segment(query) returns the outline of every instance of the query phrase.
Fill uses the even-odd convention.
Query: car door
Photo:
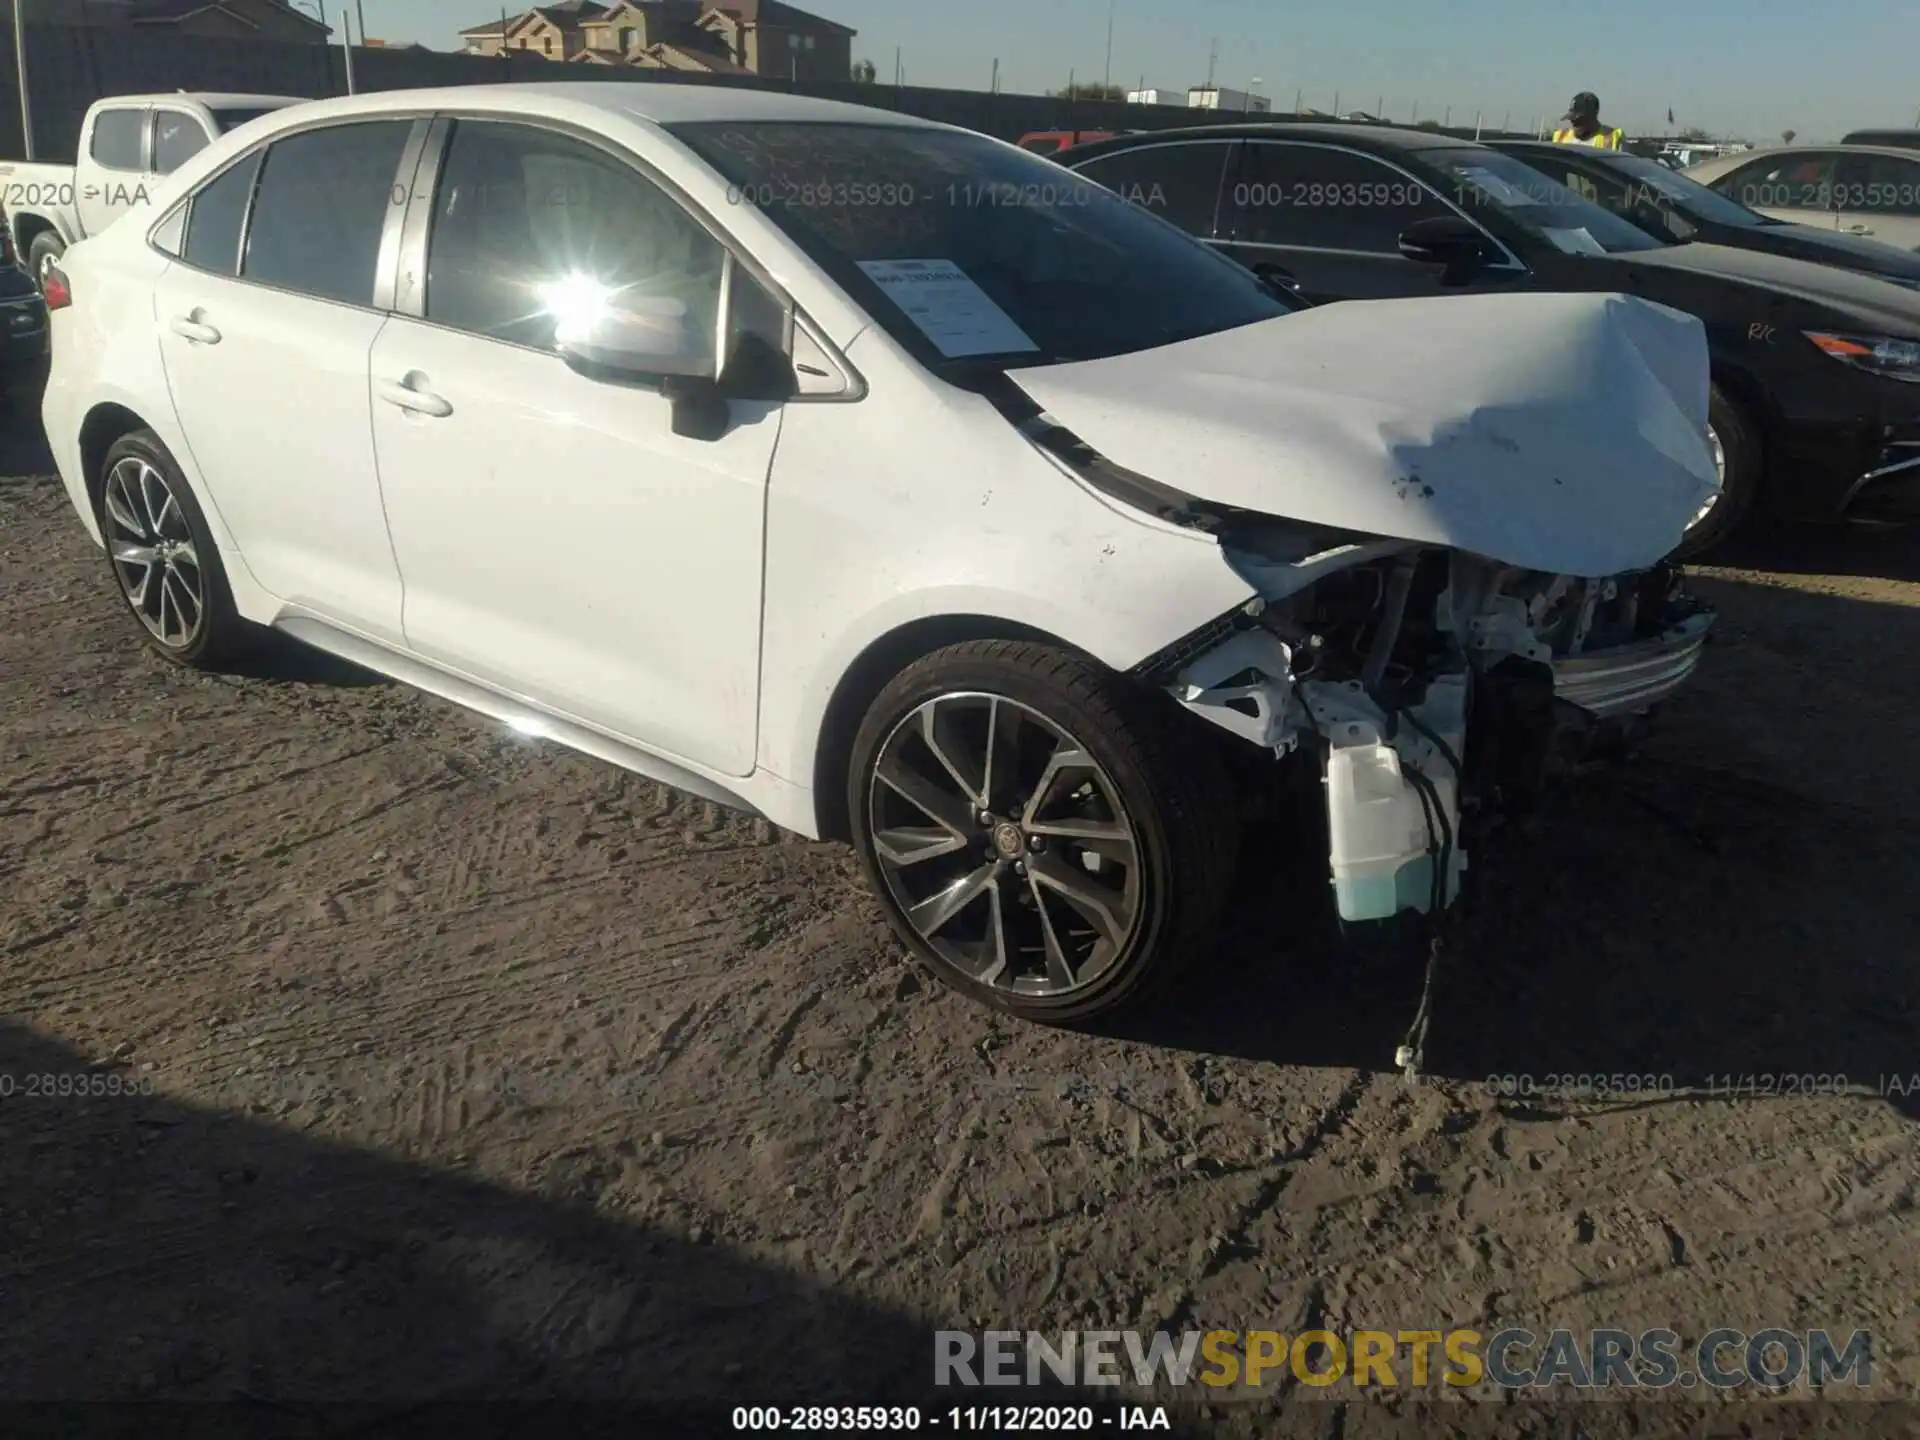
[[[83,235],[96,235],[118,217],[146,199],[150,110],[143,106],[105,108],[96,113],[76,189],[76,208]]]
[[[368,379],[369,352],[388,318],[376,292],[383,248],[397,252],[405,192],[396,196],[396,181],[425,138],[425,121],[383,120],[331,124],[294,132],[237,160],[193,195],[181,254],[155,287],[156,317],[169,384],[191,455],[251,574],[275,597],[376,637],[400,643],[400,582],[387,532],[374,455]]]
[[[716,229],[623,153],[531,123],[459,119],[428,151],[403,250],[399,310],[372,353],[376,448],[395,552],[405,581],[404,626],[408,646],[424,658],[661,753],[735,776],[752,771],[757,734],[764,516],[768,479],[784,410],[778,401],[731,398],[711,439],[676,433],[671,382],[577,372],[559,352],[568,329],[667,309],[674,333],[737,361],[748,345],[784,357],[790,326],[785,307],[723,244]]]
[[[1250,140],[1244,145],[1223,211],[1221,248],[1251,269],[1276,265],[1292,275],[1309,299],[1400,297],[1442,293],[1440,269],[1404,258],[1399,249],[1399,235],[1417,220],[1457,213],[1442,196],[1407,173],[1372,156],[1321,142]]]
[[[1838,226],[1843,232],[1864,236],[1908,250],[1920,249],[1920,161],[1870,152],[1843,153],[1835,169],[1835,190]]]
[[[1833,203],[1838,151],[1809,151],[1755,160],[1707,183],[1714,191],[1773,218],[1811,225],[1835,227]]]
[[[1143,144],[1093,158],[1073,166],[1077,172],[1202,239],[1215,239],[1226,179],[1240,141],[1216,138]]]

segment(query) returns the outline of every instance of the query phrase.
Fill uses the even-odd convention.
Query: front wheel
[[[1675,560],[1691,560],[1715,548],[1731,536],[1750,509],[1760,489],[1764,470],[1764,454],[1759,430],[1742,409],[1715,383],[1710,390],[1709,439],[1720,481],[1720,489],[1694,517],[1672,555]]]
[[[29,270],[36,284],[44,294],[47,275],[65,254],[66,246],[57,233],[46,231],[35,237],[29,248]]]
[[[906,668],[876,699],[856,737],[848,787],[855,842],[891,923],[916,958],[947,984],[996,1008],[1043,1023],[1076,1023],[1114,1010],[1208,938],[1219,921],[1240,833],[1212,736],[1193,734],[1173,704],[1070,652],[1042,644],[984,640],[942,648]]]

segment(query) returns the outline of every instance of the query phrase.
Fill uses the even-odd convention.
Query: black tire
[[[196,497],[161,440],[150,431],[142,430],[125,435],[108,450],[95,481],[96,514],[107,542],[105,554],[108,571],[128,613],[152,649],[171,663],[195,669],[219,670],[250,649],[255,630],[238,615],[220,556]],[[199,603],[196,621],[177,643],[167,642],[142,615],[127,577],[133,570],[116,559],[114,540],[142,538],[114,512],[124,508],[111,493],[118,471],[123,486],[138,469],[120,469],[134,462],[151,468],[163,482],[179,514],[165,516],[153,531],[175,545],[183,541],[191,546]],[[172,577],[181,587],[187,583],[184,559]],[[177,619],[183,614],[176,587],[173,613]],[[147,519],[136,509],[135,520]],[[163,594],[167,580],[161,576]]]
[[[1721,498],[1707,514],[1687,532],[1673,553],[1675,560],[1690,560],[1709,553],[1730,538],[1745,519],[1760,492],[1765,471],[1764,448],[1760,430],[1741,407],[1716,383],[1711,387],[1709,421],[1725,455]]]
[[[44,289],[42,277],[47,266],[57,263],[68,247],[56,232],[44,231],[31,242],[28,253],[28,269],[37,287]]]
[[[1214,935],[1227,896],[1242,833],[1215,737],[1170,701],[1074,653],[1042,643],[976,640],[936,650],[900,672],[873,702],[855,738],[847,781],[854,844],[894,929],[916,959],[942,982],[988,1005],[1028,1020],[1051,1024],[1082,1023],[1139,999]],[[874,839],[876,768],[907,721],[933,700],[977,705],[981,696],[1009,703],[1064,733],[1098,766],[1124,812],[1135,862],[1124,867],[1134,917],[1123,943],[1108,946],[1102,968],[1087,982],[1056,994],[1027,993],[981,980],[944,956],[918,932],[891,887]],[[1037,937],[1053,901],[1042,901],[1042,884],[1016,879],[1033,894],[1022,923]],[[1015,969],[1044,965],[1028,947]],[[1061,842],[1059,862],[1071,871],[1070,840]],[[994,862],[993,842],[983,834],[979,854]],[[979,861],[956,854],[953,863],[963,869]],[[1023,851],[1018,873],[1027,875]]]

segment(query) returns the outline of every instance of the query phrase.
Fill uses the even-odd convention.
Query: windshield
[[[1439,171],[1448,184],[1451,197],[1466,210],[1490,210],[1534,237],[1568,254],[1614,254],[1661,248],[1662,242],[1568,187],[1510,156],[1486,148],[1419,151],[1419,159]]]
[[[1292,310],[1249,273],[1140,207],[1056,165],[975,134],[904,126],[790,122],[699,122],[669,128],[730,182],[729,200],[757,206],[864,305],[877,322],[931,366],[961,362],[1001,366],[1106,357],[1158,346],[1286,314]]]
[[[1757,227],[1767,223],[1766,217],[1651,159],[1627,155],[1610,155],[1601,164],[1620,175],[1622,182],[1617,191],[1628,205],[1646,205],[1656,209],[1677,207],[1707,222],[1740,227]],[[1610,197],[1603,195],[1603,202],[1611,203]]]

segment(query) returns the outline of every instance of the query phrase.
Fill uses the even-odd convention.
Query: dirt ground
[[[1418,976],[1355,966],[1327,942],[1318,857],[1266,836],[1248,852],[1235,931],[1167,1007],[1107,1036],[1047,1032],[997,1018],[924,982],[890,940],[845,848],[800,842],[314,656],[249,677],[173,674],[143,649],[35,442],[17,431],[1,441],[0,690],[0,1397],[242,1397],[269,1401],[620,1397],[656,1404],[877,1400],[925,1380],[934,1328],[1588,1326],[1872,1330],[1875,1395],[1920,1392],[1916,1119],[1920,1119],[1920,938],[1920,541],[1785,536],[1748,569],[1701,572],[1724,618],[1705,671],[1633,768],[1573,780],[1536,825],[1476,854],[1490,893],[1440,988],[1424,1084],[1410,1089],[1390,1065]],[[1487,1078],[1627,1073],[1671,1077],[1678,1094],[1620,1103],[1492,1094]],[[1843,1094],[1714,1095],[1717,1077],[1845,1077]],[[1213,1411],[1215,1433],[1260,1433],[1282,1393]],[[74,1077],[151,1094],[28,1094],[32,1076]]]

